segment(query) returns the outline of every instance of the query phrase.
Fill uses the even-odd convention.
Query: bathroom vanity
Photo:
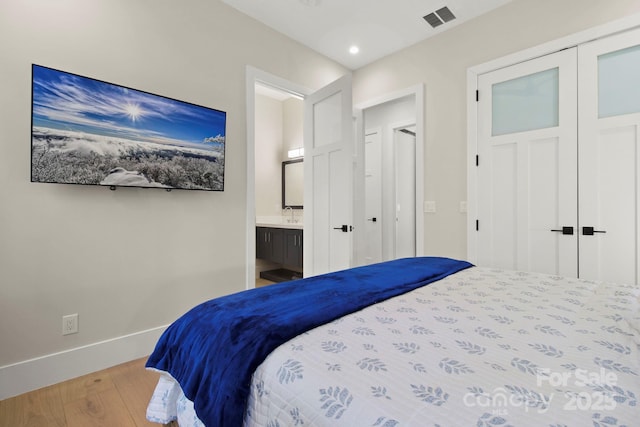
[[[256,258],[271,262],[280,266],[279,268],[260,272],[260,277],[276,282],[286,281],[302,277],[303,255],[303,235],[302,224],[288,223],[278,224],[256,223]]]

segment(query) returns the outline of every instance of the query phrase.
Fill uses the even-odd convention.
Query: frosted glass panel
[[[558,95],[559,89],[559,72],[558,68],[551,69],[495,84],[492,87],[492,136],[559,126],[559,117]]]
[[[339,92],[313,105],[314,123],[314,138],[313,142],[315,147],[320,147],[340,142],[342,138],[341,128],[342,118],[342,92]]]
[[[605,54],[598,57],[598,96],[599,118],[640,112],[640,45]]]

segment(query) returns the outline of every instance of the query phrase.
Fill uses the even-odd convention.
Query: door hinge
[[[478,165],[479,167],[479,155],[476,155],[475,162],[477,167]]]
[[[476,102],[480,101],[479,100],[479,90],[476,90]]]
[[[479,231],[479,220],[476,220],[476,231]]]

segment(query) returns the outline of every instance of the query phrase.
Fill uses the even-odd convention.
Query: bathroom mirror
[[[290,207],[293,209],[303,209],[304,168],[303,159],[296,159],[282,162],[282,210],[286,207]]]

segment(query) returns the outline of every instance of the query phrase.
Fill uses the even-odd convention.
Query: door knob
[[[334,227],[334,230],[341,230],[343,232],[348,232],[348,225],[343,225],[340,227]]]
[[[372,217],[374,218],[367,219],[368,221],[377,222],[377,218],[376,217]]]
[[[596,233],[606,233],[606,231],[602,230],[594,230],[594,227],[582,227],[582,234],[588,236],[594,235]]]
[[[562,229],[553,229],[549,231],[556,232],[560,232],[564,235],[573,235],[574,233],[573,227],[571,226],[563,226]]]

